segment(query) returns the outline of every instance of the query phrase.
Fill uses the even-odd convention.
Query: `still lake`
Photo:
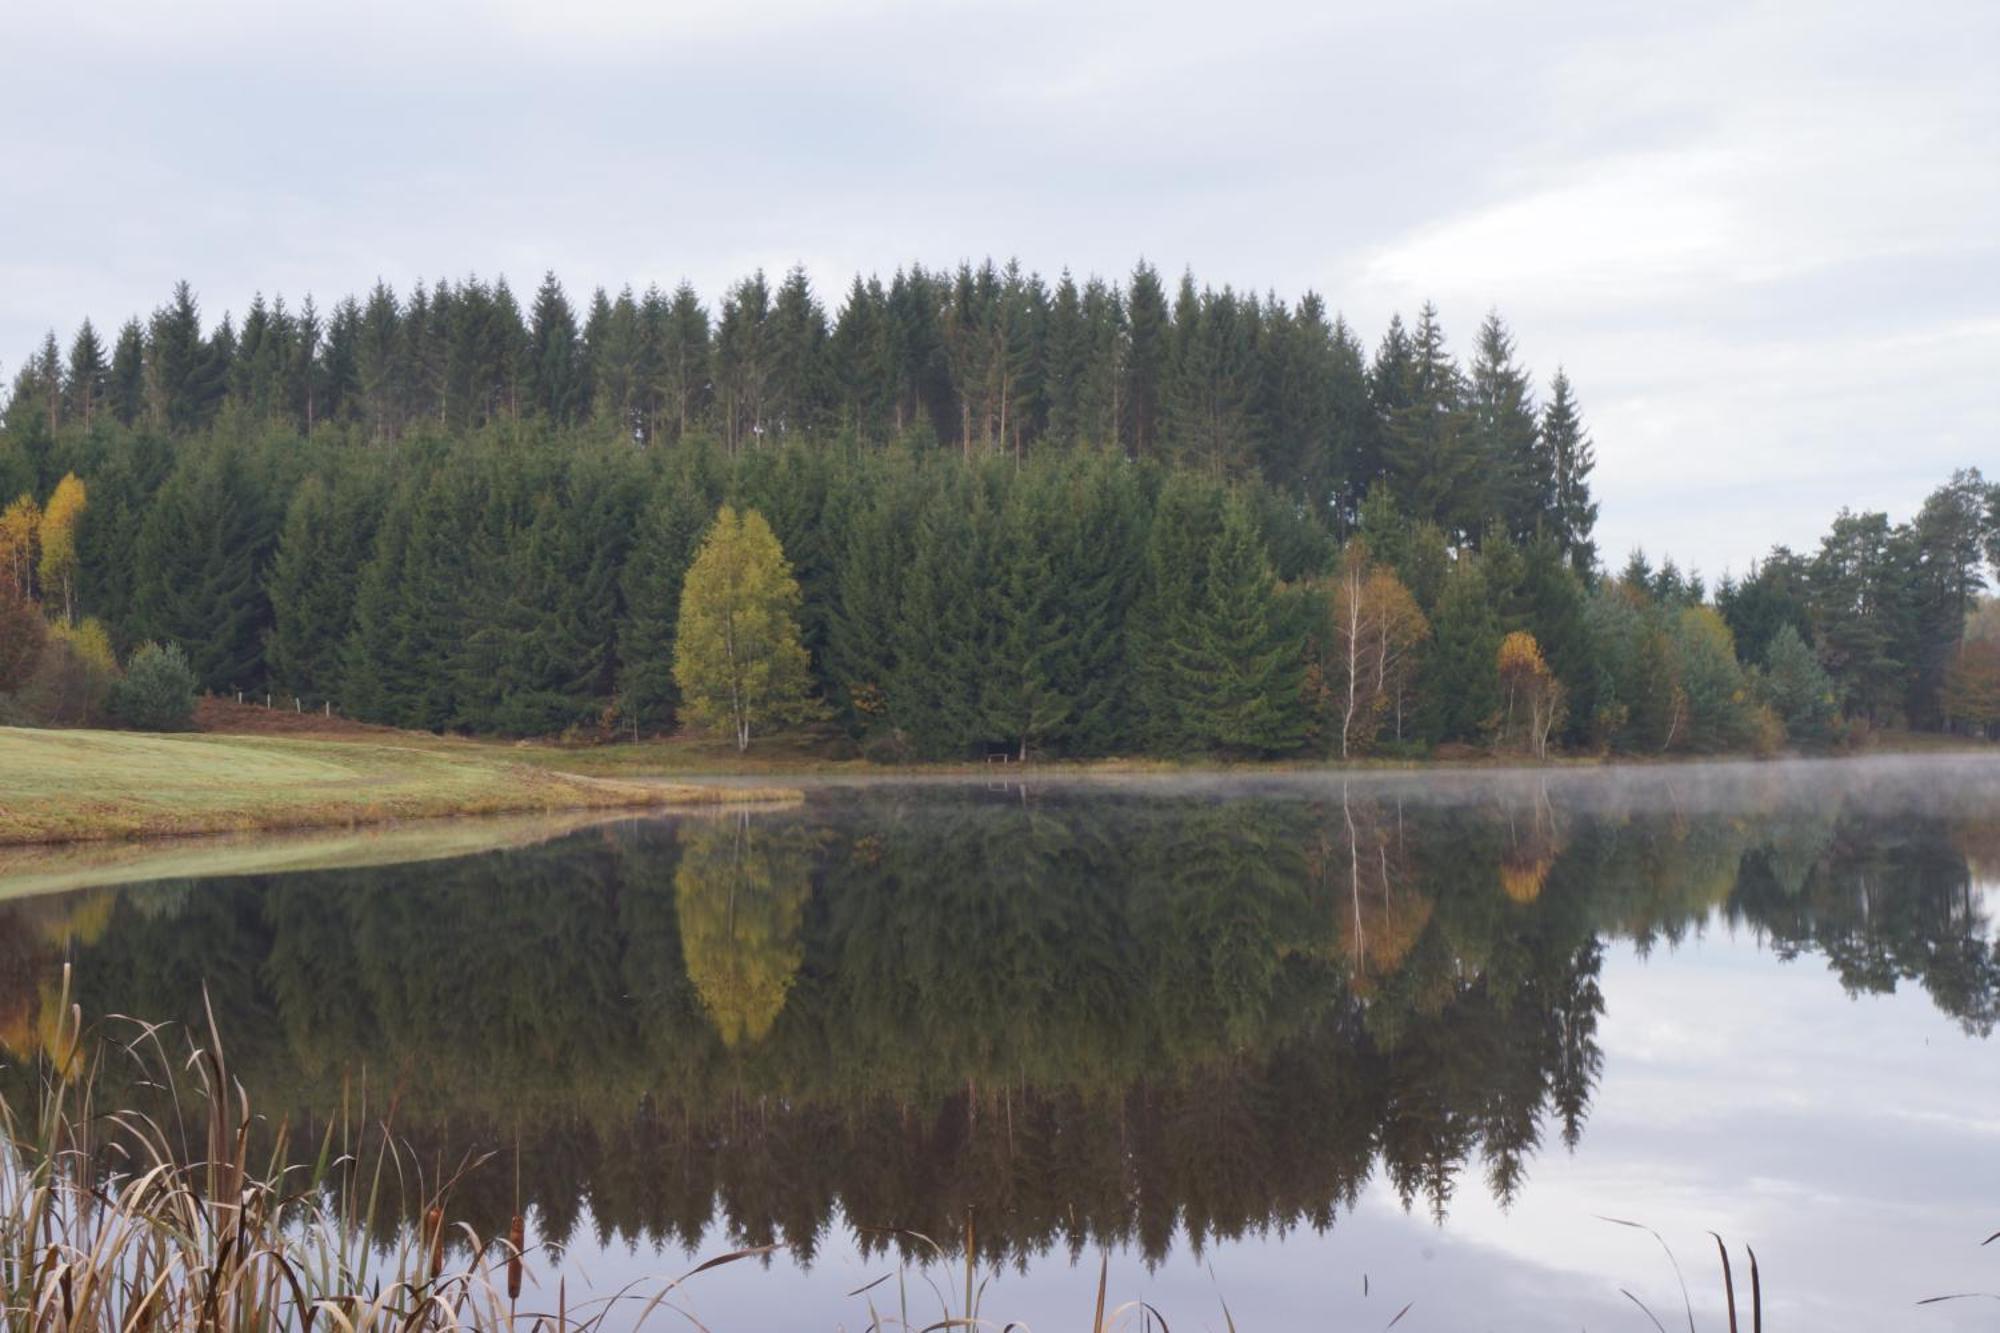
[[[491,1235],[524,1210],[546,1290],[562,1272],[572,1301],[745,1244],[779,1250],[693,1279],[685,1305],[712,1330],[857,1329],[898,1306],[899,1264],[915,1327],[961,1307],[968,1213],[993,1326],[1088,1327],[1104,1253],[1112,1303],[1143,1298],[1182,1328],[1295,1328],[1406,1329],[1651,1329],[1627,1289],[1671,1327],[1686,1325],[1676,1273],[1654,1239],[1607,1216],[1657,1228],[1678,1258],[1701,1326],[1723,1326],[1713,1231],[1729,1242],[1741,1289],[1754,1247],[1773,1328],[1992,1328],[2000,1304],[1917,1300],[1999,1287],[2000,1128],[2000,760],[1944,757],[1611,769],[816,784],[798,807],[604,822],[480,854],[356,868],[188,877],[11,897],[0,877],[0,1061],[31,1054],[67,962],[87,1013],[192,1020],[208,987],[234,1069],[263,1115],[309,1126],[365,1095],[427,1163],[495,1153],[454,1195],[453,1214]],[[926,1271],[923,1235],[948,1253]]]

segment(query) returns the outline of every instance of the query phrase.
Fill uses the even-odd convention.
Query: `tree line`
[[[2000,723],[2000,653],[1965,635],[2000,543],[2000,489],[1960,472],[1908,522],[1844,513],[1817,552],[1776,551],[1745,578],[1716,585],[1637,555],[1612,574],[1593,545],[1592,443],[1563,375],[1541,403],[1502,320],[1490,315],[1462,367],[1428,306],[1411,329],[1394,320],[1372,354],[1310,293],[1295,304],[1183,284],[1173,301],[1144,264],[1123,284],[1041,280],[990,264],[855,284],[831,317],[798,271],[771,292],[760,275],[733,286],[714,319],[692,292],[596,295],[582,320],[550,277],[524,317],[503,283],[464,282],[340,302],[329,318],[273,300],[205,331],[187,286],[105,352],[87,323],[62,358],[53,335],[19,373],[0,424],[0,494],[21,496],[0,520],[0,603],[37,607],[52,631],[0,686],[0,711],[90,721],[90,683],[142,642],[180,645],[205,689],[279,692],[369,721],[497,734],[654,734],[686,720],[673,662],[688,568],[725,503],[769,526],[798,585],[795,615],[814,712],[879,758],[1182,752],[1360,754],[1454,744],[1676,752],[1835,742],[1865,724],[1989,730]],[[88,510],[57,502],[66,477],[88,490]],[[67,689],[84,638],[96,674]]]

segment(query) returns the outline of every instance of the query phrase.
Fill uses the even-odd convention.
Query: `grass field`
[[[49,731],[0,728],[0,845],[277,829],[324,828],[451,815],[691,805],[791,797],[794,792],[736,786],[624,782],[551,771],[538,764],[519,762],[508,751],[479,745],[416,746],[384,739],[331,740],[231,735],[166,736],[92,731]]]

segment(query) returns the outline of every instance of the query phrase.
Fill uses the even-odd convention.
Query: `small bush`
[[[118,669],[107,633],[100,622],[89,618],[74,627],[59,622],[47,625],[42,645],[27,681],[0,706],[0,714],[10,725],[91,727],[102,724],[107,700],[118,679]]]
[[[142,731],[179,731],[191,728],[198,681],[183,651],[176,645],[146,644],[137,649],[129,662],[125,678],[114,687],[111,699],[112,713],[127,726]]]
[[[860,744],[860,753],[868,762],[880,765],[900,765],[910,762],[914,756],[914,750],[907,735],[902,730],[892,728],[870,733]]]
[[[0,587],[0,693],[12,693],[25,685],[32,675],[46,643],[47,627],[39,609],[32,600],[15,594],[11,589]]]

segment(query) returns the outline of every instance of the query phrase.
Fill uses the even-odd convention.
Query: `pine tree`
[[[121,328],[113,354],[108,386],[109,404],[113,415],[122,425],[133,426],[145,409],[145,354],[144,333],[137,317],[127,320]]]
[[[1554,533],[1577,572],[1588,576],[1596,564],[1596,548],[1591,538],[1599,508],[1591,496],[1588,479],[1594,467],[1594,446],[1582,426],[1571,384],[1565,373],[1558,368],[1541,424],[1539,453],[1533,475]]]
[[[1086,436],[1081,413],[1084,373],[1088,352],[1088,337],[1080,292],[1068,269],[1064,269],[1058,282],[1049,312],[1041,376],[1046,403],[1048,430],[1051,441],[1060,447],[1072,447]]]
[[[579,419],[587,404],[582,345],[575,315],[554,272],[547,272],[537,292],[530,330],[525,390],[530,404],[553,424],[566,425]]]
[[[79,328],[71,344],[64,386],[66,414],[86,429],[90,427],[109,389],[108,371],[103,348],[90,321],[86,318]]]
[[[1018,479],[1009,488],[999,515],[987,573],[992,589],[992,622],[986,659],[979,673],[984,736],[1011,741],[1021,761],[1070,721],[1076,702],[1065,693],[1061,662],[1073,649],[1077,627],[1070,619],[1061,584],[1055,579],[1050,538],[1058,513],[1044,489]]]
[[[1552,501],[1541,476],[1542,443],[1529,375],[1514,363],[1515,342],[1497,312],[1489,312],[1479,331],[1467,394],[1469,444],[1485,488],[1479,505],[1483,513],[1498,520],[1515,541],[1527,541],[1543,523]]]
[[[970,469],[960,468],[947,475],[942,485],[930,492],[915,519],[911,560],[903,581],[902,607],[893,642],[895,674],[888,688],[888,718],[926,756],[955,756],[987,738],[981,695],[989,638],[995,621],[990,607],[991,519],[984,488]]]
[[[1159,448],[1164,393],[1173,326],[1163,288],[1156,270],[1142,261],[1133,272],[1125,305],[1125,350],[1122,400],[1123,436],[1130,456],[1148,459]]]
[[[1128,633],[1134,677],[1132,719],[1147,748],[1172,751],[1192,748],[1196,739],[1180,694],[1181,682],[1174,665],[1175,644],[1184,636],[1183,625],[1198,616],[1206,601],[1206,581],[1211,549],[1218,543],[1225,495],[1211,480],[1177,470],[1167,475],[1154,501],[1146,531],[1144,589],[1132,613]]]
[[[705,418],[711,392],[711,354],[709,318],[692,286],[684,281],[676,289],[666,313],[659,360],[661,410],[667,441],[679,441]]]
[[[356,348],[356,366],[363,423],[371,435],[380,441],[399,437],[403,420],[405,362],[401,334],[402,311],[393,289],[378,280],[361,312]]]
[[[1836,688],[1795,626],[1784,623],[1772,637],[1763,657],[1764,668],[1763,680],[1765,697],[1784,725],[1789,739],[1801,745],[1819,745],[1828,742],[1837,712]]]
[[[1063,501],[1053,504],[1054,528],[1044,539],[1052,558],[1051,576],[1067,635],[1051,655],[1050,668],[1055,689],[1070,704],[1056,735],[1057,744],[1071,753],[1108,753],[1127,743],[1134,712],[1126,684],[1130,680],[1129,623],[1143,578],[1144,498],[1130,470],[1116,460],[1099,455],[1077,465],[1060,480]]]
[[[303,701],[348,704],[338,697],[343,683],[344,653],[354,625],[357,582],[372,549],[385,491],[373,476],[353,466],[330,478],[308,477],[294,493],[283,523],[267,579],[273,619],[264,652],[273,682]]]
[[[1478,459],[1468,435],[1462,374],[1444,348],[1444,336],[1435,307],[1427,303],[1421,312],[1416,332],[1410,344],[1404,401],[1392,411],[1388,421],[1388,467],[1401,507],[1415,517],[1436,522],[1448,535],[1462,542],[1474,538],[1483,526]]]
[[[772,370],[770,317],[772,299],[762,270],[733,287],[726,297],[715,329],[713,357],[715,393],[724,443],[731,454],[761,442],[766,432],[770,400]]]
[[[828,327],[825,312],[816,298],[802,266],[792,268],[780,286],[769,317],[767,347],[770,360],[769,379],[771,428],[777,433],[794,438],[811,438],[825,425],[831,396],[832,376],[827,360]]]
[[[1185,279],[1175,306],[1175,348],[1169,381],[1166,413],[1169,455],[1184,465],[1201,468],[1220,478],[1240,477],[1252,463],[1255,340],[1258,311],[1253,303],[1241,303],[1230,289],[1196,296],[1191,277]]]
[[[622,439],[645,439],[648,417],[645,404],[645,344],[639,307],[629,287],[625,287],[604,316],[603,325],[592,352],[596,418],[612,423]]]
[[[1499,708],[1497,653],[1503,634],[1491,602],[1487,579],[1478,558],[1467,555],[1452,567],[1431,617],[1433,636],[1418,688],[1423,701],[1418,722],[1423,733],[1434,742],[1478,743],[1484,740]]]
[[[362,321],[360,306],[351,296],[337,303],[328,317],[318,372],[308,380],[313,400],[308,413],[309,428],[319,422],[331,423],[354,419],[358,408],[360,378],[358,366]]]
[[[632,553],[623,573],[624,618],[618,630],[618,693],[620,717],[633,728],[651,731],[671,730],[675,724],[680,695],[673,676],[674,640],[686,572],[715,511],[715,501],[700,458],[661,477],[642,512]]]
[[[921,476],[912,470],[892,473],[873,485],[849,520],[829,614],[823,676],[849,727],[861,734],[886,723],[891,715],[891,694],[901,674],[896,650],[905,625],[903,583],[915,563],[915,534],[908,519],[922,504]]]
[[[309,294],[302,303],[290,356],[284,369],[284,391],[287,410],[302,432],[310,438],[320,419],[324,397],[324,374],[320,361],[324,331],[313,299]]]
[[[260,575],[275,538],[275,520],[266,508],[262,477],[241,448],[218,443],[184,451],[177,467],[150,504],[138,534],[134,558],[139,573],[131,613],[134,637],[181,645],[205,688],[214,691],[259,687],[265,679],[264,636],[270,625],[270,602]]]
[[[1275,580],[1256,528],[1254,513],[1238,496],[1223,506],[1221,525],[1209,550],[1201,593],[1189,612],[1172,625],[1165,643],[1169,687],[1184,741],[1193,748],[1268,754],[1294,750],[1304,742],[1305,722],[1302,694],[1304,667],[1299,642],[1279,611]]]

